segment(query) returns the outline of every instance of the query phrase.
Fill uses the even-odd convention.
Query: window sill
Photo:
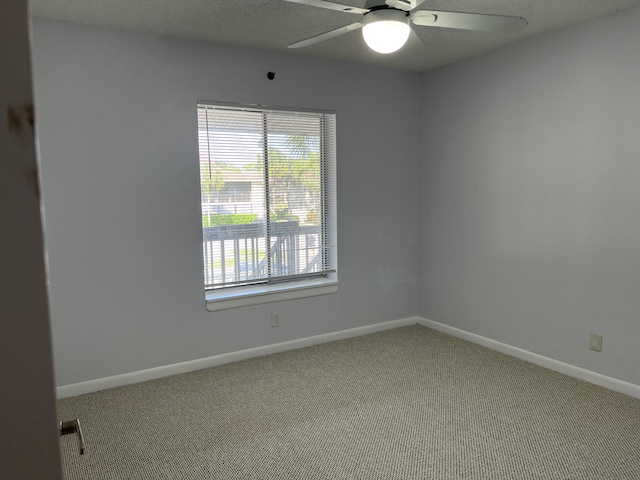
[[[298,299],[335,293],[338,289],[338,281],[330,279],[320,279],[316,280],[308,280],[301,282],[273,285],[242,287],[222,291],[206,292],[206,309],[211,312],[241,307],[280,301]]]

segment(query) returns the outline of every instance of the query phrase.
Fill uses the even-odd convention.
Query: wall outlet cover
[[[599,352],[603,351],[602,350],[602,335],[595,334],[591,334],[590,339],[590,349]]]

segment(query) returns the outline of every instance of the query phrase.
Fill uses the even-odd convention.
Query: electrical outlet
[[[280,325],[279,313],[272,313],[271,316],[271,321],[272,327],[279,327]]]
[[[602,335],[595,334],[591,334],[590,337],[590,349],[599,352],[603,351],[602,350]]]

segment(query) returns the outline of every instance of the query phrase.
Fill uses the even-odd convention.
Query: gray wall
[[[418,243],[419,104],[414,100],[419,87],[419,75],[405,72],[103,30],[69,24],[36,20],[34,26],[34,64],[37,123],[41,150],[46,239],[50,266],[50,295],[57,385],[63,385],[416,315],[418,266],[415,260]],[[340,288],[338,294],[211,313],[204,310],[196,120],[197,99],[328,109],[337,111]],[[281,327],[271,329],[270,312],[280,312]],[[278,74],[273,82],[265,76],[270,69]]]
[[[422,165],[421,182],[420,313],[424,317],[635,384],[640,384],[640,260],[640,28],[640,9],[635,9],[422,75]],[[604,334],[602,354],[588,350],[589,332]]]
[[[62,23],[35,21],[34,69],[50,272],[50,291],[57,384],[62,385],[410,316],[415,314],[631,383],[640,384],[640,357],[634,344],[640,336],[640,161],[640,89],[636,86],[640,73],[640,9],[636,9],[420,75],[365,66],[115,32]],[[336,295],[208,313],[202,296],[195,113],[196,99],[335,109],[338,114],[338,162],[340,289]],[[604,334],[603,353],[588,350],[589,332]],[[270,328],[269,313],[281,312],[281,328]],[[275,82],[265,79],[269,69],[278,72]]]

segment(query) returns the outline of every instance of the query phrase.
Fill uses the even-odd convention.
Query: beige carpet
[[[78,457],[75,437],[63,437],[62,448],[66,478],[82,480],[123,479],[381,479],[494,479],[640,479],[640,401],[527,363],[420,326],[413,326],[245,361],[173,377],[62,400],[59,404],[60,419],[81,418],[87,445],[86,454]]]

